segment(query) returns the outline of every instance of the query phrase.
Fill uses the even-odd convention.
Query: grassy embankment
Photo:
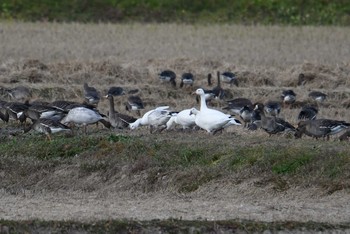
[[[2,189],[14,195],[23,190],[68,191],[76,189],[88,192],[93,192],[105,184],[116,183],[122,170],[129,177],[142,176],[141,180],[136,182],[132,180],[121,189],[147,192],[168,191],[184,194],[194,192],[202,186],[216,181],[234,186],[249,179],[255,180],[252,190],[271,186],[276,195],[298,188],[317,188],[317,194],[326,196],[338,191],[349,189],[349,147],[347,143],[335,142],[317,142],[313,140],[300,140],[272,137],[269,142],[260,137],[244,137],[234,134],[225,134],[211,139],[197,132],[189,135],[182,133],[176,133],[172,136],[162,134],[149,137],[144,135],[106,134],[68,137],[57,135],[52,142],[43,141],[43,136],[27,135],[13,139],[4,140],[0,146],[2,178]],[[129,231],[148,231],[161,230],[165,232],[196,230],[200,232],[231,230],[251,231],[278,230],[338,230],[350,228],[347,224],[332,225],[325,223],[303,222],[256,222],[241,220],[231,220],[210,222],[205,220],[191,221],[174,220],[135,221],[125,220],[97,221],[93,224],[74,222],[52,221],[0,221],[1,230],[15,232],[42,230],[59,231],[90,231],[88,232],[122,230]],[[93,177],[102,179],[97,183],[86,185],[80,181],[89,180]],[[66,168],[70,168],[70,176],[59,177]]]

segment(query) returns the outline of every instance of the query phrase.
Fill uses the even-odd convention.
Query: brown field
[[[240,87],[233,87],[223,84],[228,94],[226,99],[246,96],[254,101],[278,100],[283,89],[291,88],[296,92],[298,101],[308,102],[308,92],[314,89],[328,94],[328,100],[320,106],[319,117],[350,121],[350,27],[288,27],[270,26],[206,25],[144,24],[117,25],[111,24],[96,24],[14,23],[0,23],[0,85],[5,88],[26,85],[32,89],[32,100],[44,100],[51,101],[59,99],[82,101],[82,83],[87,82],[104,93],[111,86],[121,86],[128,90],[136,88],[140,89],[140,97],[146,102],[146,110],[165,104],[178,111],[198,105],[191,93],[197,87],[207,88],[206,77],[208,73],[230,70],[237,74]],[[15,220],[37,219],[48,220],[69,220],[91,222],[98,220],[123,219],[149,220],[174,218],[188,220],[218,220],[241,219],[270,222],[281,221],[306,221],[323,222],[331,224],[346,223],[350,222],[349,189],[349,177],[345,178],[345,186],[330,194],[311,184],[294,185],[286,191],[278,192],[267,182],[255,187],[260,175],[250,176],[244,175],[232,182],[230,176],[222,180],[211,181],[194,192],[183,194],[164,187],[146,192],[144,188],[130,189],[128,185],[143,181],[137,173],[131,181],[126,181],[121,170],[116,183],[108,183],[96,173],[82,179],[74,173],[75,165],[66,165],[47,177],[30,177],[33,182],[19,181],[10,186],[0,186],[0,219]],[[265,132],[259,131],[252,133],[242,128],[232,127],[219,136],[210,136],[198,131],[187,135],[179,132],[170,137],[166,131],[151,137],[144,128],[129,134],[143,137],[149,141],[191,141],[193,145],[218,141],[247,147],[258,144],[268,144],[285,146],[289,143],[311,145],[316,149],[328,149],[333,143],[342,150],[349,150],[348,143],[338,143],[336,135],[328,143],[310,139],[296,140],[283,136],[268,137]],[[159,82],[157,75],[162,69],[173,69],[179,77],[184,72],[192,72],[195,76],[195,85],[191,88],[181,89]],[[296,117],[300,109],[283,109],[281,116],[296,126]],[[298,76],[302,72],[313,78],[303,86],[297,86]],[[124,111],[124,96],[116,100],[116,109]],[[11,181],[6,175],[7,171],[0,168],[0,177],[4,181]],[[102,113],[107,111],[107,101],[102,101],[99,107]],[[220,110],[225,104],[224,100],[211,104]],[[2,99],[9,100],[2,88]],[[237,140],[226,139],[233,136]]]

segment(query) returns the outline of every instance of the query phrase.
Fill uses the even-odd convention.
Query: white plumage
[[[63,118],[61,122],[64,124],[69,123],[73,123],[79,125],[83,125],[84,129],[85,134],[86,132],[86,126],[94,123],[101,122],[106,128],[110,128],[111,127],[110,123],[103,118],[99,113],[93,110],[83,107],[75,107],[69,111],[67,115]]]
[[[98,113],[90,109],[83,107],[78,107],[71,109],[65,117],[61,122],[65,124],[66,123],[72,122],[76,124],[82,125],[86,125],[95,123],[103,119],[103,117]]]
[[[196,115],[195,120],[196,125],[210,133],[214,133],[214,134],[218,131],[228,126],[233,125],[242,125],[239,121],[235,119],[231,116],[217,110],[208,108],[205,101],[205,94],[203,89],[196,89],[196,94],[200,96],[200,111],[199,111],[194,108],[191,109],[191,113],[195,114]]]
[[[171,117],[169,109],[169,106],[161,106],[147,112],[142,116],[143,117],[138,119],[133,123],[129,125],[132,130],[137,128],[140,126],[144,126],[149,125],[151,129],[150,130],[152,134],[154,128],[158,128],[160,126],[164,127],[163,128],[159,130],[161,131],[166,127],[165,125]]]
[[[171,117],[167,123],[166,122],[167,128],[168,129],[170,129],[173,125],[175,123],[182,126],[183,129],[191,128],[195,126],[195,115],[191,113],[191,109],[187,109],[180,111],[180,112],[173,115]]]

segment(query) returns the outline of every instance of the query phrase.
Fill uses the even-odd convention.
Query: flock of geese
[[[17,101],[27,99],[30,95],[30,90],[24,86],[18,86],[14,88],[5,90],[14,101],[9,102],[0,100],[0,118],[7,123],[11,119],[18,121],[22,124],[25,133],[33,130],[45,134],[50,141],[52,134],[64,131],[71,132],[75,126],[83,126],[85,134],[87,125],[98,123],[102,123],[106,128],[127,129],[135,130],[141,126],[149,126],[151,133],[174,129],[174,125],[180,125],[182,129],[192,130],[198,128],[202,129],[213,135],[232,125],[237,126],[241,125],[251,131],[261,129],[271,135],[286,132],[294,133],[295,138],[301,138],[304,134],[311,137],[328,139],[332,135],[344,132],[338,139],[347,140],[350,135],[350,124],[345,121],[317,118],[318,110],[317,105],[304,105],[301,109],[298,116],[299,122],[296,127],[279,116],[282,106],[289,106],[296,102],[296,95],[292,89],[284,90],[281,95],[281,102],[275,101],[269,101],[265,103],[254,103],[246,98],[238,98],[226,101],[227,106],[220,110],[208,107],[208,103],[213,99],[225,99],[225,91],[221,86],[221,81],[235,86],[239,85],[237,78],[233,72],[217,72],[217,86],[211,89],[197,88],[194,93],[199,103],[199,109],[192,107],[177,112],[171,111],[170,106],[160,106],[148,111],[141,116],[141,111],[145,107],[140,97],[136,95],[137,89],[128,91],[129,96],[125,105],[126,111],[136,111],[135,115],[118,112],[114,106],[114,98],[126,94],[122,87],[111,87],[103,97],[109,100],[109,109],[106,115],[99,112],[97,107],[102,97],[99,91],[86,83],[83,84],[84,103],[61,100],[50,102],[41,101],[25,102]],[[176,87],[176,74],[170,70],[165,70],[158,74],[159,79]],[[181,77],[180,89],[186,86],[193,87],[194,77],[191,73],[184,73]],[[318,102],[323,102],[328,96],[323,93],[315,91],[309,93],[309,97]],[[208,85],[212,86],[212,75],[208,73]],[[299,77],[299,83],[305,77],[302,73]],[[32,121],[27,127],[27,119]],[[137,115],[139,118],[133,117]]]

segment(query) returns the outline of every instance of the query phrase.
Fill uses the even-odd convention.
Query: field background
[[[10,131],[21,131],[17,123],[1,124],[0,167],[0,224],[0,231],[64,231],[89,232],[119,230],[152,232],[178,230],[217,231],[239,230],[243,231],[286,230],[344,230],[350,228],[349,186],[349,142],[339,142],[336,135],[328,142],[305,138],[297,140],[288,135],[270,137],[263,131],[250,132],[240,127],[229,128],[223,134],[212,137],[203,132],[184,133],[173,131],[152,135],[144,128],[133,131],[111,131],[92,126],[87,137],[80,133],[72,137],[57,134],[49,144],[43,136],[32,133],[28,134],[8,135]],[[319,90],[329,95],[327,101],[320,106],[319,117],[350,121],[349,113],[350,103],[350,30],[347,26],[348,9],[343,2],[320,1],[320,6],[327,6],[327,10],[337,9],[332,21],[285,21],[269,15],[257,14],[250,7],[248,11],[263,18],[246,17],[247,21],[228,20],[213,14],[209,25],[204,19],[209,19],[203,11],[184,13],[183,20],[177,12],[171,23],[161,17],[147,19],[158,24],[136,19],[138,14],[125,13],[120,2],[116,5],[126,18],[118,19],[116,23],[102,23],[89,15],[77,22],[72,18],[54,16],[55,11],[42,11],[47,3],[30,5],[25,1],[18,1],[17,9],[5,0],[1,7],[1,16],[7,20],[0,22],[0,94],[3,100],[10,100],[3,89],[23,85],[29,86],[33,93],[32,100],[52,101],[59,99],[82,101],[82,83],[87,82],[95,87],[103,94],[111,86],[121,86],[128,90],[138,88],[147,110],[165,104],[178,111],[198,105],[191,92],[198,87],[207,88],[206,74],[229,70],[237,74],[239,87],[223,86],[227,93],[227,99],[210,104],[219,110],[226,105],[226,100],[238,97],[246,97],[256,101],[278,100],[283,89],[292,88],[297,94],[298,101],[309,102],[308,91]],[[179,77],[184,72],[192,72],[195,76],[194,87],[181,89],[159,82],[157,74],[164,69],[173,69]],[[282,110],[281,116],[296,126],[300,106]],[[297,86],[298,76],[301,72],[312,78],[303,86]],[[124,113],[125,96],[116,99],[116,108]],[[99,106],[100,112],[107,113],[107,101],[103,100]],[[275,22],[288,25],[256,25]],[[260,7],[261,1],[254,1],[253,7]],[[274,7],[277,1],[264,1]],[[147,1],[143,1],[147,7],[154,7]],[[19,22],[15,19],[41,22]],[[188,24],[198,18],[199,22]]]
[[[149,109],[161,104],[170,105],[175,111],[196,106],[195,98],[190,93],[197,87],[209,88],[206,81],[207,74],[212,73],[215,78],[216,71],[232,71],[236,73],[239,81],[239,87],[235,89],[223,84],[227,92],[226,100],[238,97],[250,98],[255,101],[279,100],[282,90],[292,88],[297,93],[299,101],[308,101],[308,93],[312,90],[318,90],[326,93],[330,97],[325,105],[333,111],[320,108],[320,117],[348,120],[347,109],[350,105],[349,74],[350,34],[349,28],[339,27],[320,27],[306,26],[302,27],[217,25],[204,26],[200,25],[154,24],[83,24],[75,23],[69,24],[47,23],[2,23],[0,37],[3,44],[1,58],[1,78],[6,89],[20,84],[29,85],[33,90],[33,99],[44,99],[50,101],[58,99],[66,99],[82,101],[82,83],[86,82],[97,87],[103,95],[110,86],[122,86],[127,90],[138,88]],[[193,88],[173,89],[168,85],[160,83],[157,74],[165,69],[172,69],[178,74],[178,84],[181,74],[185,72],[193,72],[196,80]],[[282,116],[295,124],[299,109],[282,111]],[[298,76],[301,72],[314,79],[303,86],[297,86]],[[122,105],[127,97],[122,97],[116,100],[119,111],[124,109]],[[224,101],[215,104],[218,108],[226,106]],[[106,110],[108,102],[102,102],[100,108]]]

